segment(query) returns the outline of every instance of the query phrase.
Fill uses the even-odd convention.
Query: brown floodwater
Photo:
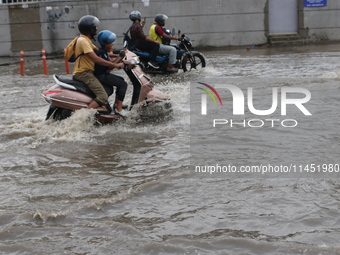
[[[220,164],[243,165],[311,163],[320,164],[339,164],[340,53],[337,45],[276,48],[229,48],[203,51],[208,66],[203,70],[164,76],[152,76],[157,88],[172,96],[173,116],[165,119],[151,118],[142,122],[130,119],[109,125],[93,125],[93,111],[85,110],[76,112],[71,118],[60,122],[44,121],[48,105],[40,95],[42,88],[53,82],[52,74],[65,74],[64,59],[47,59],[49,76],[44,75],[41,59],[32,59],[24,65],[25,76],[21,76],[19,63],[0,66],[1,108],[0,114],[0,254],[262,254],[339,254],[340,250],[340,182],[335,170],[331,175],[318,176],[306,175],[301,178],[265,178],[260,175],[245,175],[241,178],[220,174],[195,173],[195,164]],[[306,107],[313,113],[311,118],[301,118],[298,112],[288,118],[298,119],[301,124],[293,130],[219,127],[218,136],[203,124],[198,133],[196,123],[190,121],[190,114],[200,107],[200,95],[190,87],[201,81],[214,85],[222,82],[238,86],[244,90],[250,86],[259,91],[253,99],[257,102],[267,101],[271,94],[270,87],[304,87],[311,92],[312,98]],[[222,102],[228,102],[230,95],[221,92]],[[127,104],[132,91],[129,87],[126,98]],[[127,80],[127,76],[121,70],[116,72]],[[196,139],[190,143],[190,137]]]

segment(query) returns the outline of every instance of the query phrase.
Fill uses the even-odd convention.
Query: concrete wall
[[[8,10],[10,27],[11,43],[11,51],[16,52],[23,50],[30,51],[41,50],[43,46],[41,26],[41,20],[39,14],[40,9],[38,4],[33,4],[28,8],[23,8],[19,5],[15,5],[11,6]]]
[[[309,32],[307,38],[313,40],[340,40],[340,1],[327,1],[327,6],[319,8],[304,8],[303,13],[304,28]]]
[[[31,51],[40,51],[43,47],[47,53],[61,51],[78,33],[77,22],[81,16],[89,14],[97,16],[101,21],[99,30],[108,29],[116,33],[118,37],[115,49],[120,49],[122,45],[122,35],[129,27],[131,23],[128,16],[131,11],[138,10],[148,18],[144,32],[148,35],[148,29],[152,25],[155,14],[163,13],[169,16],[166,27],[179,29],[192,39],[194,46],[221,46],[262,44],[267,42],[268,30],[268,0],[139,0],[103,0],[96,1],[42,2],[38,4],[30,4],[26,9],[21,5],[5,6],[0,4],[0,56],[16,55],[20,50]],[[303,0],[299,0],[299,31],[307,38],[312,36],[316,38],[320,37],[332,40],[340,40],[340,18],[337,18],[340,10],[340,1],[328,1],[328,6],[320,8],[303,8]]]
[[[11,35],[9,16],[9,12],[7,8],[1,8],[1,5],[0,8],[0,56],[8,55],[7,56],[11,54],[11,40],[10,33]]]

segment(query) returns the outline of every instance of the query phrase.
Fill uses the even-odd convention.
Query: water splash
[[[24,146],[31,148],[35,148],[44,143],[75,142],[89,143],[94,142],[96,136],[110,135],[119,133],[134,132],[147,133],[168,130],[174,127],[181,118],[188,113],[186,109],[188,104],[189,86],[188,82],[184,83],[174,82],[170,80],[163,80],[163,82],[157,84],[157,88],[163,91],[170,96],[172,108],[172,121],[175,123],[169,123],[167,118],[160,118],[158,114],[142,122],[140,121],[138,107],[134,107],[130,116],[125,120],[119,121],[110,125],[100,126],[94,126],[95,120],[94,121],[95,110],[83,109],[77,111],[69,118],[62,121],[44,120],[47,111],[46,107],[28,112],[15,112],[1,114],[2,122],[0,126],[0,140],[4,141],[0,144],[0,151],[6,151],[9,147]],[[125,98],[131,98],[129,94]],[[125,103],[130,103],[127,99]]]
[[[62,142],[87,141],[91,141],[91,136],[87,135],[95,130],[94,124],[94,116],[95,110],[82,109],[82,110],[77,111],[69,118],[62,121],[56,121],[50,120],[44,121],[44,115],[42,111],[36,112],[31,112],[27,114],[21,113],[14,113],[4,117],[9,119],[12,118],[15,122],[11,124],[5,124],[0,126],[0,130],[2,133],[0,137],[1,140],[9,140],[7,146],[4,144],[1,145],[0,149],[6,149],[6,147],[16,145],[23,145],[32,148],[39,146],[43,142],[47,143]]]

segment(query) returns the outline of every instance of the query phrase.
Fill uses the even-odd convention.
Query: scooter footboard
[[[151,99],[164,100],[168,100],[169,98],[170,97],[165,94],[165,93],[161,91],[156,89],[153,89],[149,91],[147,95],[147,99]]]
[[[153,89],[154,85],[153,82],[149,76],[144,73],[140,66],[136,66],[135,68],[131,70],[131,71],[135,78],[135,82],[133,82],[134,87],[134,91],[135,97],[139,91],[139,96],[135,103],[139,103],[146,99],[149,92]],[[137,83],[138,81],[138,85]]]
[[[146,74],[144,72],[140,66],[136,66],[132,71],[135,76],[142,86],[147,85],[152,88],[153,88],[154,85],[152,79]]]

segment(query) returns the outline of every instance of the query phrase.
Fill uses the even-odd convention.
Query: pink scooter
[[[94,100],[94,94],[90,91],[86,85],[78,81],[73,80],[72,76],[61,76],[53,75],[55,83],[41,94],[50,105],[46,118],[46,120],[52,117],[55,120],[62,120],[71,116],[74,111],[83,108],[87,108],[90,103]],[[125,66],[124,70],[132,83],[133,89],[130,110],[133,106],[139,104],[138,112],[143,112],[143,109],[157,106],[158,111],[171,112],[171,105],[169,97],[164,93],[154,88],[154,84],[152,80],[142,69],[139,64],[139,59],[137,55],[130,51],[128,51],[123,59]],[[121,118],[121,116],[114,113],[109,105],[108,105],[97,108],[96,120],[102,123],[110,123]],[[113,86],[103,86],[109,96],[113,94]],[[128,65],[133,67],[129,70]]]

